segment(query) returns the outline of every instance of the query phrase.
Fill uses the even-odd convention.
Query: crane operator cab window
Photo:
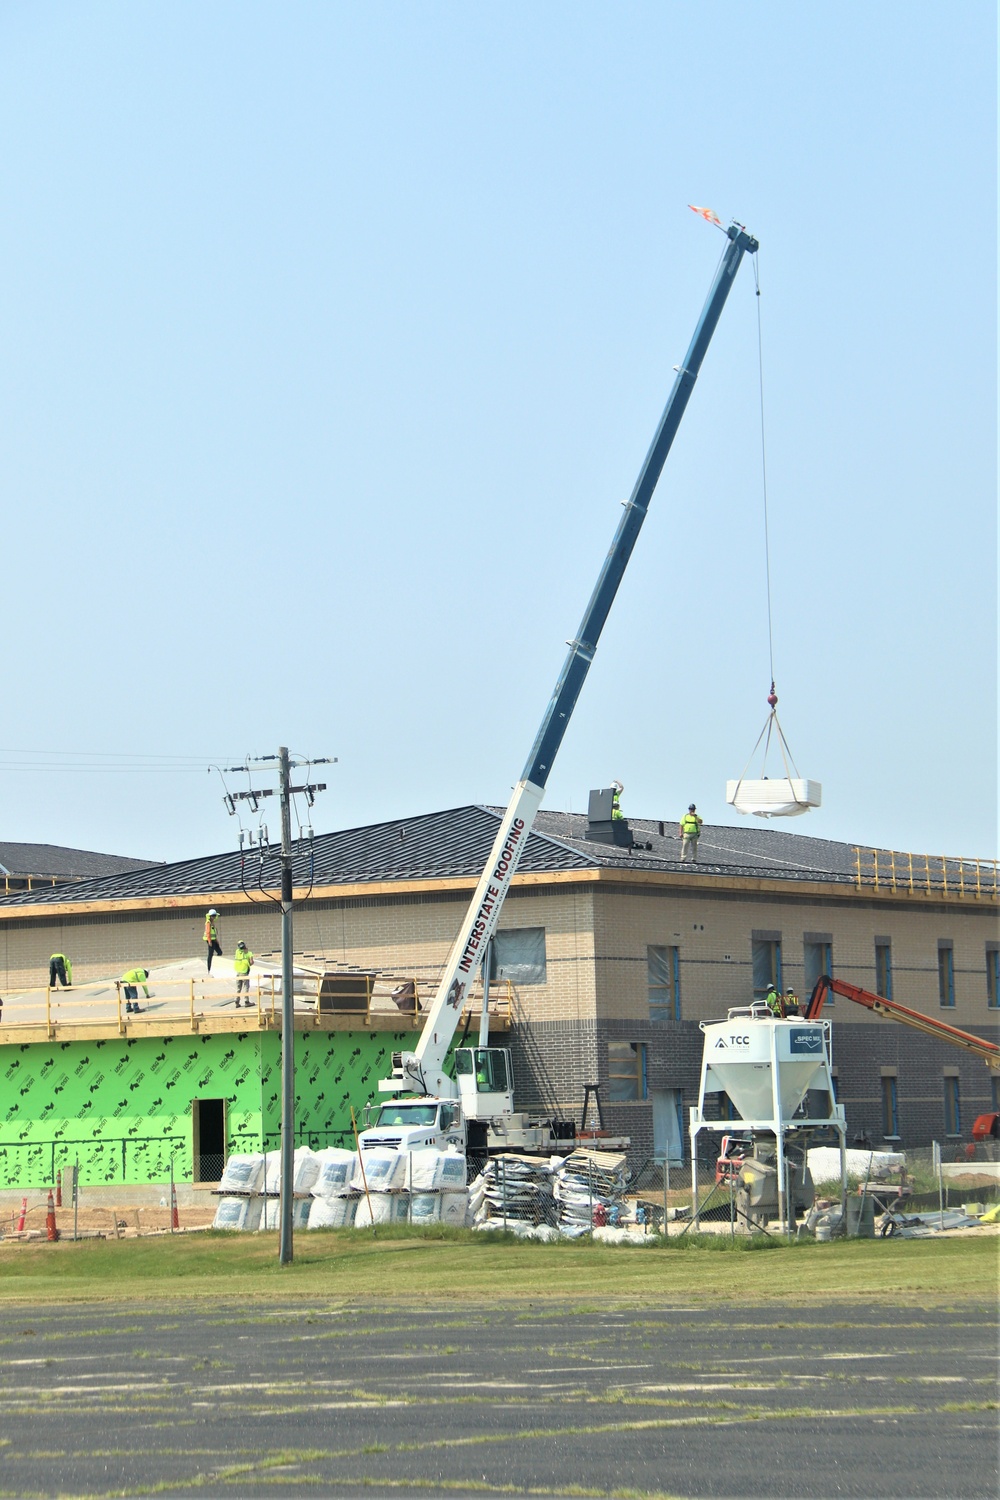
[[[506,1093],[510,1088],[506,1053],[503,1049],[463,1048],[456,1051],[456,1073],[460,1075],[475,1075],[477,1093]]]

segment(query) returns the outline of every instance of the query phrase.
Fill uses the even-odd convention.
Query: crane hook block
[[[770,691],[766,700],[773,712],[776,707],[778,699],[775,689],[775,685],[772,680]]]

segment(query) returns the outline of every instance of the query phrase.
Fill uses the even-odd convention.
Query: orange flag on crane
[[[721,228],[721,221],[712,209],[705,207],[701,207],[688,204],[689,208],[708,222],[716,225]]]

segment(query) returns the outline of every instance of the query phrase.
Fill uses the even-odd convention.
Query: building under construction
[[[518,1105],[579,1123],[589,1085],[590,1123],[631,1138],[634,1166],[653,1156],[686,1157],[686,1108],[696,1100],[702,1049],[700,1023],[764,993],[769,983],[805,998],[821,973],[831,974],[995,1041],[998,1015],[997,868],[993,863],[902,855],[753,827],[705,828],[695,864],[681,862],[677,825],[639,819],[612,834],[581,816],[541,812],[527,844],[495,939],[490,990],[490,1039],[512,1047]],[[84,1180],[163,1182],[172,1161],[178,1179],[213,1180],[229,1151],[274,1147],[279,1125],[281,1019],[277,856],[266,852],[251,863],[235,853],[130,871],[0,898],[3,1013],[0,1022],[0,1186],[35,1186],[78,1158]],[[500,822],[499,809],[467,806],[325,835],[297,848],[295,860],[296,1126],[299,1139],[316,1147],[344,1142],[398,1048],[412,1045]],[[975,1056],[869,1014],[839,997],[823,1012],[833,1020],[833,1074],[851,1138],[904,1148],[968,1140],[973,1117],[998,1108],[996,1077]],[[242,938],[256,955],[249,1004],[237,1007],[231,953]],[[152,970],[138,1013],[126,1012],[116,977],[138,965]],[[218,908],[223,955],[207,976],[202,937],[206,909]],[[49,956],[70,955],[74,982],[70,990],[47,988]],[[478,991],[458,1033],[478,1035]]]

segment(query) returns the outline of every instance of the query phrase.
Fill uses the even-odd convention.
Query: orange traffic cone
[[[171,1231],[175,1231],[180,1229],[179,1214],[175,1187],[173,1181],[171,1183]]]
[[[60,1170],[56,1176],[55,1207],[59,1208],[62,1207],[62,1171]]]
[[[47,1241],[54,1242],[58,1240],[59,1234],[56,1223],[55,1208],[52,1191],[50,1188],[48,1196],[46,1224]]]
[[[27,1196],[23,1196],[20,1214],[17,1224],[17,1233],[24,1232],[26,1222],[27,1206]]]

